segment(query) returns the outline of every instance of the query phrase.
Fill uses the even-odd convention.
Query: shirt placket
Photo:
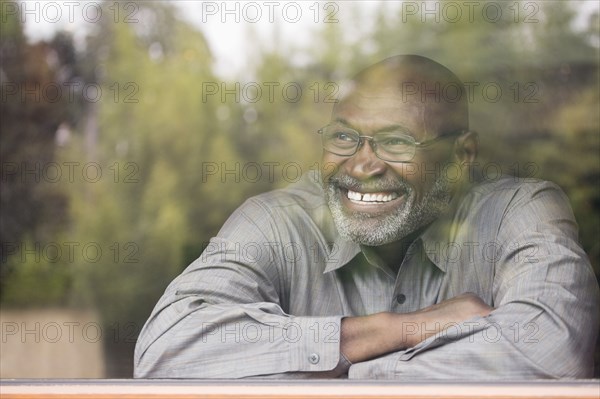
[[[393,295],[390,301],[390,311],[398,313],[405,313],[412,312],[433,304],[436,302],[443,273],[423,254],[421,241],[417,239],[409,248],[399,268],[396,279],[394,288]]]

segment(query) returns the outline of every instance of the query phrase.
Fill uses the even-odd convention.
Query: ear
[[[467,131],[463,133],[455,140],[454,155],[456,162],[463,164],[473,162],[476,158],[478,153],[479,141],[478,133],[471,131]]]

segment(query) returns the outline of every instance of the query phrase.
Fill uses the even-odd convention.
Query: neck
[[[409,247],[421,234],[425,230],[427,226],[424,226],[413,232],[400,240],[379,246],[371,247],[372,250],[393,270],[397,273]]]

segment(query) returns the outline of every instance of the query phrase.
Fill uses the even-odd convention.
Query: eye
[[[356,138],[352,134],[345,132],[339,131],[337,131],[332,134],[332,139],[336,140],[337,141],[351,142],[355,142]]]
[[[386,136],[388,137],[383,137],[379,140],[378,141],[380,145],[387,146],[395,147],[398,146],[409,146],[411,145],[411,141],[404,137],[396,136]]]
[[[406,141],[402,139],[395,137],[391,138],[387,138],[382,144],[387,145],[399,145],[406,144]]]

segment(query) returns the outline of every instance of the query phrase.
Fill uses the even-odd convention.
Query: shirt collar
[[[431,262],[442,271],[446,273],[447,267],[446,262],[444,262],[440,252],[447,251],[449,247],[448,243],[450,240],[449,230],[451,226],[451,218],[450,220],[445,217],[440,217],[427,228],[420,237],[424,253]]]
[[[330,248],[331,251],[326,262],[326,266],[323,274],[340,268],[350,262],[355,256],[361,252],[360,246],[354,242],[343,240],[339,235]]]
[[[448,260],[450,257],[449,253],[454,245],[454,238],[463,224],[460,219],[464,219],[466,210],[460,205],[464,203],[464,198],[472,185],[464,182],[458,186],[452,199],[449,204],[449,208],[422,233],[420,237],[425,254],[431,262],[435,264],[442,272],[447,272]]]

